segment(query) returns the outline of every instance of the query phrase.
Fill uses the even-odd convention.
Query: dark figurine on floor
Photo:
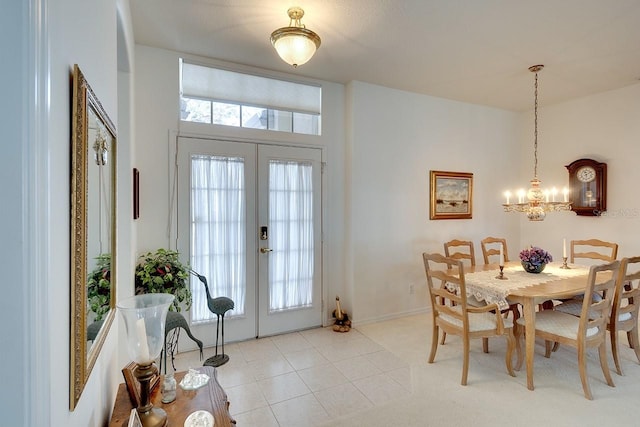
[[[336,319],[334,323],[333,330],[337,332],[348,332],[351,328],[351,321],[349,318],[348,314],[341,309],[339,297],[336,295],[336,308],[331,315]]]

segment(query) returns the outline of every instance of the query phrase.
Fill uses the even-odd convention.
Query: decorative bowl
[[[213,415],[209,412],[205,410],[198,410],[198,411],[191,413],[187,418],[184,423],[184,427],[214,427],[215,421]]]
[[[537,274],[542,272],[545,268],[547,264],[546,263],[536,264],[524,261],[521,261],[521,264],[524,270],[529,273],[533,273]]]

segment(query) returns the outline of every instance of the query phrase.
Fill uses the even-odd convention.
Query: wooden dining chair
[[[589,400],[593,399],[587,375],[587,349],[597,347],[602,371],[608,385],[614,388],[607,361],[606,342],[607,320],[611,309],[616,287],[620,279],[619,273],[620,261],[614,261],[610,263],[591,266],[585,289],[585,295],[590,295],[596,292],[604,296],[600,301],[590,298],[583,298],[580,316],[575,316],[555,310],[544,310],[536,314],[535,331],[526,331],[524,318],[517,319],[517,340],[521,337],[522,333],[532,333],[545,340],[545,357],[549,358],[552,351],[552,344],[555,342],[573,347],[577,350],[579,371],[585,397]],[[522,365],[522,354],[518,352],[518,366]]]
[[[621,259],[620,278],[614,297],[610,316],[608,321],[607,328],[610,333],[610,339],[613,359],[615,364],[617,373],[623,375],[619,359],[619,332],[624,330],[627,334],[627,339],[630,346],[634,351],[637,358],[640,364],[640,342],[638,332],[638,320],[640,305],[640,256]]]
[[[445,256],[458,260],[468,260],[472,266],[476,266],[475,254],[474,249],[474,245],[472,241],[466,241],[455,239],[444,243]]]
[[[484,263],[486,265],[491,264],[490,256],[498,256],[497,263],[501,262],[499,259],[500,253],[500,247],[502,244],[504,262],[509,262],[507,243],[505,238],[488,237],[481,240],[481,245]],[[517,304],[510,304],[509,309],[502,310],[502,314],[507,315],[512,312],[514,321],[521,316]]]
[[[576,259],[589,260],[594,260],[608,262],[617,260],[618,244],[612,242],[608,242],[597,239],[589,239],[587,240],[572,240],[570,243],[570,263],[575,263]]]
[[[428,363],[434,362],[438,345],[438,337],[441,329],[444,333],[460,336],[463,346],[463,367],[461,384],[466,386],[467,382],[469,363],[470,340],[476,338],[486,338],[498,336],[505,336],[507,340],[507,347],[505,359],[507,371],[511,376],[515,376],[512,366],[512,357],[514,348],[516,344],[513,329],[513,321],[502,317],[496,303],[480,307],[471,306],[467,302],[467,298],[463,264],[461,260],[448,257],[436,253],[432,254],[423,253],[423,258],[432,308],[432,334],[431,347]],[[434,284],[434,280],[438,280],[449,285],[443,287]]]
[[[504,262],[509,262],[508,252],[506,239],[502,238],[488,237],[481,240],[481,246],[484,260],[484,264],[490,264],[490,256],[500,256],[500,245],[502,245],[503,250]]]
[[[612,353],[617,373],[623,375],[619,357],[619,332],[624,330],[627,334],[627,339],[630,346],[634,351],[640,364],[640,350],[638,324],[640,305],[640,257],[622,258],[619,273],[621,277],[617,285],[614,296],[610,315],[608,319],[607,328],[609,330]],[[581,312],[582,299],[573,299],[558,305],[558,310],[578,317]],[[558,345],[554,345],[554,352]]]
[[[618,246],[616,243],[608,242],[596,239],[590,239],[586,240],[571,240],[570,263],[574,263],[578,260],[594,260],[598,263],[615,261],[617,257]],[[584,295],[581,294],[573,298],[563,301],[555,306],[553,309],[577,316],[580,312]],[[558,347],[557,343],[554,347],[554,352]],[[600,296],[594,295],[595,299]]]
[[[444,243],[444,248],[445,256],[458,260],[468,261],[471,266],[475,266],[476,265],[474,245],[472,241],[454,239]],[[472,305],[481,306],[486,305],[482,302],[472,299],[467,301]],[[483,349],[485,353],[488,353],[488,339],[483,340]],[[446,338],[446,333],[443,333],[440,344],[444,345]],[[445,285],[445,281],[440,284],[443,288]]]

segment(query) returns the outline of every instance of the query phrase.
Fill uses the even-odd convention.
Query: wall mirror
[[[74,409],[79,399],[115,316],[116,204],[116,132],[114,126],[77,65],[73,69],[72,97],[71,192],[71,300],[70,345],[70,410]]]

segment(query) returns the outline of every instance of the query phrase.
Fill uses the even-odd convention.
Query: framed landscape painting
[[[472,219],[472,199],[473,177],[473,173],[437,171],[430,171],[430,220],[447,219]]]

